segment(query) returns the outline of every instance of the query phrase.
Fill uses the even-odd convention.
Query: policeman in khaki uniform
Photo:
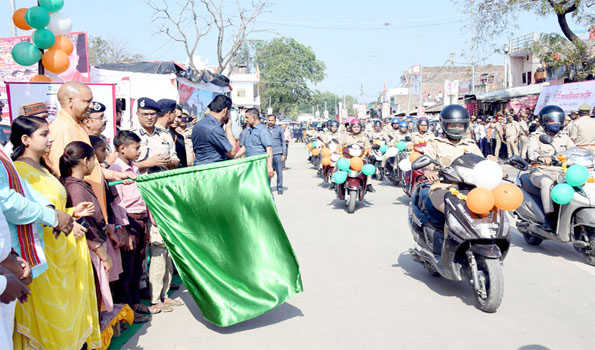
[[[336,120],[331,120],[329,123],[329,131],[320,135],[319,139],[328,147],[330,143],[334,140],[338,143],[340,137],[339,126],[339,122]]]
[[[435,137],[432,133],[428,132],[429,122],[426,117],[420,117],[417,122],[418,131],[412,134],[412,139],[414,144],[427,143],[435,138]]]
[[[528,146],[529,134],[529,127],[526,121],[527,115],[523,113],[520,116],[520,120],[518,123],[520,133],[519,140],[519,145],[520,158],[527,159]]]
[[[371,147],[368,137],[362,132],[362,125],[360,119],[353,119],[351,122],[351,134],[345,133],[341,134],[339,139],[339,143],[342,148],[357,144],[365,150],[361,157],[363,158],[367,152]]]
[[[507,117],[507,123],[505,127],[505,131],[507,147],[508,155],[509,158],[515,155],[519,155],[518,143],[520,134],[520,128],[518,124],[514,119],[512,115],[508,114]]]
[[[586,104],[579,107],[579,118],[573,121],[570,133],[570,137],[575,143],[579,147],[585,148],[595,152],[595,116],[589,114],[590,106]]]
[[[429,142],[425,150],[425,154],[437,161],[444,167],[448,166],[457,158],[466,153],[471,153],[483,157],[483,154],[473,139],[465,137],[470,124],[470,117],[466,109],[460,105],[449,105],[442,110],[440,116],[440,121],[445,137],[438,137]],[[429,181],[434,182],[430,190],[430,198],[433,205],[436,209],[443,213],[444,211],[444,197],[448,192],[448,188],[453,185],[438,182],[438,175],[433,165],[430,165],[423,173]]]
[[[551,199],[550,192],[553,185],[556,180],[563,172],[562,168],[558,166],[551,166],[554,159],[555,154],[566,150],[575,146],[573,142],[567,134],[562,132],[565,119],[564,112],[559,106],[550,105],[542,108],[539,114],[540,129],[530,136],[528,148],[528,156],[531,161],[538,161],[544,165],[530,175],[530,180],[534,186],[540,188],[541,199],[547,220],[551,225],[555,220],[553,203]],[[538,138],[544,133],[552,137],[552,144],[543,144]]]
[[[135,164],[141,173],[154,172],[175,168],[179,164],[179,160],[175,151],[175,144],[169,132],[166,130],[156,127],[156,123],[158,115],[161,111],[158,103],[151,99],[145,97],[138,99],[138,106],[137,115],[140,125],[137,129],[131,130],[137,134],[141,139],[141,146],[139,159]]]
[[[388,144],[389,138],[387,134],[383,129],[382,126],[382,122],[379,120],[374,120],[373,123],[373,129],[368,132],[367,134],[368,138],[372,140],[372,142],[376,141],[381,143],[382,144]]]

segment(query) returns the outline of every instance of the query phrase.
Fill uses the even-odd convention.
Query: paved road
[[[571,247],[548,242],[537,248],[530,247],[516,234],[513,239],[513,246],[504,265],[505,289],[503,304],[496,314],[486,314],[474,308],[472,291],[465,285],[430,276],[407,253],[412,244],[407,222],[407,200],[402,191],[391,186],[376,184],[377,192],[370,194],[354,215],[346,214],[343,203],[335,200],[332,192],[320,186],[320,180],[305,160],[306,152],[302,145],[292,145],[286,176],[288,189],[284,195],[276,199],[281,218],[299,261],[303,278],[304,292],[291,298],[289,302],[258,318],[226,329],[215,328],[202,321],[198,309],[187,292],[178,293],[188,306],[167,314],[156,315],[151,323],[127,344],[126,349],[270,349],[274,350],[307,349],[446,349],[595,350],[595,268],[583,264]]]

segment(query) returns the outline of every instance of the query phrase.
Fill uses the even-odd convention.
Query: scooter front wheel
[[[487,296],[484,298],[476,292],[475,296],[478,308],[483,311],[489,313],[493,313],[497,311],[502,302],[504,285],[502,265],[500,260],[491,258],[481,257],[477,257],[477,261],[479,277],[484,285]]]
[[[350,214],[354,213],[357,201],[358,194],[356,190],[349,190],[349,192],[347,202],[347,210]]]

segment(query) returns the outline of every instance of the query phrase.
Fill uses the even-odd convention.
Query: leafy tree
[[[143,56],[139,54],[131,54],[123,43],[116,41],[109,41],[97,36],[91,36],[89,40],[89,61],[91,65],[97,65],[113,63],[117,63],[144,60]]]
[[[567,16],[571,16],[576,22],[587,25],[592,25],[595,21],[595,15],[591,7],[595,6],[592,0],[452,0],[461,6],[467,14],[471,14],[473,21],[473,28],[476,37],[475,40],[482,41],[488,41],[512,28],[519,12],[523,11],[532,13],[538,16],[544,16],[555,15],[561,30],[566,38],[576,45],[580,45],[581,40],[570,28],[567,21]]]
[[[313,93],[309,85],[324,80],[325,63],[317,59],[312,49],[298,42],[292,38],[276,38],[269,41],[253,41],[254,53],[254,61],[260,72],[260,93],[263,103],[270,101],[274,111],[289,115],[297,114],[299,105],[311,101]]]
[[[539,57],[545,67],[554,70],[563,67],[568,76],[572,80],[583,80],[595,70],[595,58],[590,56],[589,49],[586,45],[580,42],[576,45],[557,34],[553,33],[542,34],[539,39],[529,47],[536,56]]]

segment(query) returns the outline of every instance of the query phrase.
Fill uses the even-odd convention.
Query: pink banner
[[[7,94],[5,82],[28,82],[34,75],[38,74],[38,65],[36,64],[28,67],[22,66],[13,61],[11,52],[14,45],[20,42],[27,41],[31,41],[31,36],[20,36],[18,37],[12,37],[0,38],[0,100],[7,106]],[[89,82],[89,68],[88,49],[87,34],[83,32],[68,33],[68,37],[73,41],[74,47],[73,53],[70,56],[70,66],[67,71],[57,76],[52,74],[48,74],[53,80],[59,82],[73,81]],[[2,117],[8,117],[8,107],[2,111]]]
[[[512,109],[515,113],[519,113],[519,111],[524,110],[527,108],[532,109],[536,106],[538,99],[539,95],[534,95],[530,96],[527,96],[519,98],[512,99],[507,105],[507,109]]]

